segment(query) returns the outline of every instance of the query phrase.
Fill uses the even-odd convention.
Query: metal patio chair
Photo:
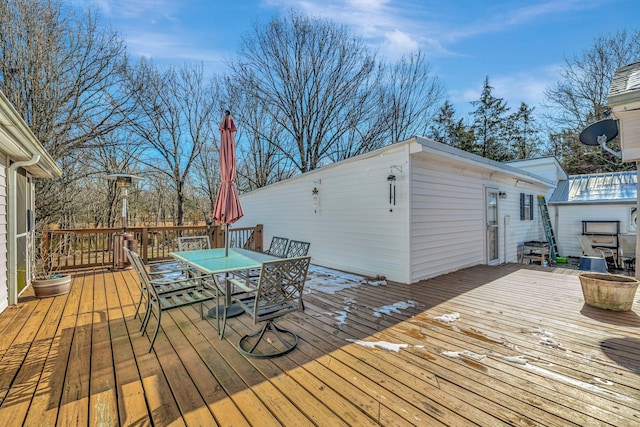
[[[204,249],[211,249],[211,246],[209,236],[205,235],[200,236],[187,236],[178,238],[178,247],[179,251],[201,250]]]
[[[269,248],[263,251],[266,254],[272,255],[280,258],[284,258],[286,256],[289,240],[288,238],[274,236],[271,241]],[[260,269],[250,269],[247,274],[250,279],[257,279],[260,274]]]
[[[620,245],[620,255],[624,268],[628,272],[635,270],[636,248],[636,234],[618,234],[618,241]]]
[[[309,242],[306,242],[294,240],[290,240],[285,254],[285,258],[291,258],[298,257],[307,256],[309,250],[310,244]]]
[[[207,280],[213,278],[209,275],[201,275],[194,277],[182,277],[178,279],[152,279],[145,267],[139,255],[125,247],[125,252],[139,277],[140,289],[142,295],[136,311],[136,316],[143,297],[147,298],[146,311],[140,330],[145,334],[151,315],[155,314],[157,322],[150,344],[149,353],[153,348],[154,343],[161,325],[161,312],[196,304],[200,304],[200,317],[205,320],[202,303],[216,299],[216,304],[219,304],[219,293],[217,287],[208,285]],[[220,326],[218,319],[218,331]]]
[[[187,269],[173,267],[169,269],[166,265],[161,265],[159,270],[153,270],[159,265],[147,266],[143,263],[142,258],[136,253],[125,247],[124,252],[140,279],[139,287],[141,291],[139,299],[136,308],[134,319],[138,317],[143,300],[147,300],[147,309],[145,312],[145,320],[148,313],[148,302],[146,290],[147,282],[138,272],[139,270],[145,272],[149,282],[162,283],[171,283],[181,279],[189,278]],[[176,289],[176,285],[172,286],[167,286],[166,289],[170,291]],[[189,286],[187,281],[184,286]],[[141,318],[143,325],[145,321]]]
[[[289,352],[295,348],[298,342],[297,334],[278,326],[274,323],[275,319],[295,311],[303,311],[302,295],[311,257],[306,257],[288,258],[272,261],[265,261],[262,266],[257,289],[248,296],[234,299],[252,318],[254,325],[264,321],[263,327],[259,330],[245,335],[238,341],[238,348],[240,352],[250,357],[263,358],[278,356]]]
[[[586,235],[578,235],[577,237],[581,247],[582,251],[585,256],[597,257],[604,258],[608,263],[611,258],[611,261],[617,269],[617,252],[609,248],[603,247],[593,246],[591,239]]]
[[[196,275],[196,272],[184,265],[181,265],[175,261],[170,261],[168,262],[158,263],[153,266],[151,273],[159,277],[162,276],[169,278],[176,278],[185,272],[192,275]],[[184,251],[205,249],[209,249],[211,248],[209,236],[205,235],[200,236],[187,236],[178,238],[178,251]]]
[[[286,253],[289,240],[288,238],[278,237],[274,236],[271,241],[270,246],[264,253],[279,257],[284,257]]]

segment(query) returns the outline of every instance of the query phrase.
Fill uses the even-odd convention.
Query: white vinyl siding
[[[518,245],[524,241],[545,239],[538,213],[534,206],[534,221],[519,221],[519,193],[537,194],[548,193],[551,188],[511,170],[502,170],[499,165],[473,158],[467,153],[426,140],[414,139],[340,162],[240,196],[245,216],[232,226],[243,227],[264,224],[263,245],[268,246],[273,235],[311,242],[310,253],[314,264],[369,276],[383,275],[391,281],[410,283],[486,262],[485,245],[486,238],[485,189],[490,188],[504,193],[506,197],[498,199],[499,262],[512,262],[516,260]],[[386,178],[392,172],[396,177],[395,186],[396,204],[389,203],[389,183]],[[313,188],[318,190],[317,203],[314,203]]]
[[[7,187],[5,160],[3,157],[0,157],[0,312],[1,312],[8,307],[8,275],[7,270],[8,266],[7,243]]]
[[[557,218],[552,218],[552,223],[559,247],[559,254],[564,257],[571,256],[582,256],[582,251],[578,241],[577,236],[582,234],[582,221],[620,221],[620,233],[636,233],[629,229],[630,217],[630,209],[636,203],[600,203],[602,204],[590,203],[592,204],[554,205],[549,214],[556,215],[557,211]]]
[[[491,188],[504,193],[504,197],[498,199],[498,212],[499,256],[501,262],[516,262],[518,246],[525,241],[545,239],[535,196],[531,210],[533,221],[520,221],[520,193],[549,195],[552,189],[543,186],[526,183],[504,175],[493,174],[484,169],[471,167],[438,156],[424,155],[412,156],[412,191],[411,224],[412,282],[440,275],[470,266],[487,262],[485,251],[486,230],[485,207],[485,188]]]
[[[395,149],[387,150],[381,155],[362,156],[319,169],[280,183],[242,195],[241,201],[245,216],[234,225],[240,227],[264,223],[263,243],[267,248],[272,236],[278,236],[311,242],[310,253],[314,264],[371,276],[383,275],[392,280],[406,283],[409,279],[408,224],[408,157],[406,144]],[[401,167],[403,171],[393,170],[396,177],[396,206],[389,204],[389,184],[387,180],[392,164]],[[317,205],[312,192],[314,187],[318,189]]]
[[[459,269],[468,266],[484,263],[484,190],[480,172],[460,169],[447,164],[439,157],[430,159],[421,156],[412,160],[412,240],[411,244],[412,266],[412,282]]]

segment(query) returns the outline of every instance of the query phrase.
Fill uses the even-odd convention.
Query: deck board
[[[288,314],[280,323],[298,334],[300,341],[296,350],[278,358],[263,360],[243,357],[235,347],[240,336],[256,328],[247,315],[229,319],[224,339],[218,339],[215,319],[201,319],[197,305],[163,313],[162,326],[153,351],[148,354],[149,338],[139,332],[140,319],[133,319],[140,291],[133,271],[92,270],[75,274],[70,294],[38,300],[28,289],[20,298],[19,305],[0,314],[0,418],[3,426],[77,425],[88,426],[174,425],[241,426],[365,425],[532,426],[639,426],[640,422],[640,303],[631,312],[617,313],[584,305],[576,270],[510,264],[501,266],[478,266],[410,285],[390,284],[383,286],[360,285],[333,293],[314,291],[305,296],[305,312]],[[359,341],[407,345],[398,351],[360,346]],[[460,317],[447,325],[435,317],[456,312]]]

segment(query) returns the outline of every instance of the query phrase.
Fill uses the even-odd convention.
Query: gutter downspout
[[[41,154],[34,154],[30,160],[15,162],[8,167],[9,173],[8,190],[9,188],[8,201],[9,206],[8,215],[8,239],[7,243],[9,260],[8,261],[8,305],[16,305],[18,301],[17,288],[17,195],[17,191],[16,187],[17,177],[17,168],[31,166],[40,161]]]

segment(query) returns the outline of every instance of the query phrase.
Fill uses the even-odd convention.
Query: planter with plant
[[[53,246],[55,250],[51,249],[49,243],[45,237],[45,233],[40,233],[40,244],[32,253],[35,259],[34,266],[35,275],[31,282],[34,293],[36,297],[41,298],[51,297],[65,294],[69,292],[71,286],[72,278],[70,274],[65,274],[58,271],[58,264],[54,262],[54,257],[58,255],[62,249],[62,239],[58,239]]]

